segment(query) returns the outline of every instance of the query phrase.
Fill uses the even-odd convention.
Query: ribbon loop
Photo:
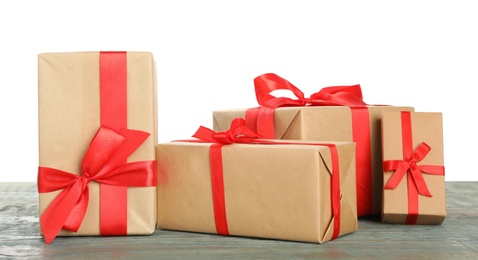
[[[304,96],[303,92],[291,83],[285,79],[273,73],[266,73],[255,78],[254,81],[256,96],[257,101],[259,105],[263,105],[270,100],[277,98],[269,94],[273,92],[273,91],[278,90],[288,90],[292,92],[299,100],[303,100]]]

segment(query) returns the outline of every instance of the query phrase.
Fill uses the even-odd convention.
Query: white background
[[[273,72],[287,79],[302,90],[307,96],[325,86],[361,84],[365,103],[414,106],[417,112],[443,112],[446,181],[478,181],[478,171],[475,166],[478,144],[476,88],[478,84],[478,12],[475,1],[277,1],[248,0],[234,1],[140,1],[18,1],[0,1],[0,182],[25,181],[36,181],[38,162],[37,105],[37,54],[44,52],[90,51],[124,50],[152,52],[157,62],[159,114],[159,142],[189,138],[200,125],[212,127],[212,110],[256,106],[253,79],[263,73]]]

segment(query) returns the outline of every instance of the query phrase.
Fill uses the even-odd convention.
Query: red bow
[[[268,73],[259,76],[254,79],[256,98],[260,106],[255,108],[248,109],[246,112],[246,125],[251,129],[255,130],[265,138],[275,138],[274,127],[274,112],[277,107],[297,106],[338,106],[361,107],[366,107],[367,104],[363,102],[360,85],[327,87],[311,95],[310,98],[305,98],[304,93],[288,81],[272,73]],[[293,99],[286,97],[273,97],[270,93],[276,90],[290,90],[298,99]]]
[[[275,108],[283,106],[304,106],[308,105],[317,106],[363,106],[367,105],[363,101],[360,85],[326,87],[311,95],[310,98],[305,98],[303,92],[301,91],[287,80],[273,73],[269,73],[258,76],[254,80],[256,98],[259,104],[266,107]],[[276,90],[290,90],[298,99],[293,99],[285,97],[275,97],[269,94]]]
[[[240,118],[235,118],[232,122],[229,130],[227,130],[216,132],[208,128],[201,126],[192,137],[193,137],[209,142],[226,144],[237,143],[244,143],[253,141],[254,139],[261,138],[261,135],[258,134],[246,127],[244,119]]]
[[[148,138],[149,133],[134,130],[122,129],[118,132],[106,127],[102,126],[95,135],[82,161],[82,174],[78,175],[52,168],[44,167],[39,167],[38,178],[38,192],[43,193],[64,189],[52,202],[42,215],[40,221],[45,240],[47,244],[54,240],[62,228],[72,231],[77,232],[83,220],[88,206],[89,194],[88,182],[92,181],[113,186],[139,187],[156,186],[155,171],[155,161],[146,161],[126,163],[126,159]]]
[[[417,161],[418,162],[425,158],[431,149],[425,142],[422,142],[413,152],[410,158],[404,158],[404,160],[389,160],[383,162],[383,169],[386,171],[391,171],[396,170],[391,177],[385,186],[385,189],[395,189],[401,181],[407,171],[411,174],[413,182],[418,191],[418,193],[424,196],[431,197],[432,196],[428,189],[425,181],[422,175],[422,171],[429,174],[440,175],[444,175],[444,166],[428,165],[417,165]]]

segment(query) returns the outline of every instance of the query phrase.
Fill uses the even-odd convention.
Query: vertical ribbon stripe
[[[411,117],[411,113],[407,111],[402,111],[401,114],[402,141],[403,158],[411,158],[413,151],[413,142]],[[412,176],[411,174],[407,174],[408,201],[408,214],[406,224],[416,224],[418,216],[418,192]]]
[[[127,67],[126,52],[100,52],[100,123],[117,131],[123,128],[127,128]],[[100,189],[100,233],[102,236],[113,235],[127,235],[127,187],[101,184]]]
[[[224,179],[222,157],[222,146],[225,144],[218,143],[214,143],[210,148],[210,162],[211,182],[213,198],[214,215],[217,233],[221,235],[229,235],[228,227],[227,223],[225,202]]]
[[[254,108],[250,108],[246,110],[245,118],[245,123],[246,127],[255,132],[258,133],[257,129],[257,125],[258,119],[257,119],[260,108],[258,107]],[[273,139],[276,137],[274,136],[272,139]],[[262,135],[263,137],[265,136],[263,135]]]
[[[358,216],[364,216],[372,214],[373,210],[372,201],[373,201],[372,176],[372,160],[371,151],[370,128],[369,112],[367,107],[351,107],[353,140],[356,144],[356,179],[357,204]]]
[[[337,149],[336,145],[326,144],[329,148],[331,153],[332,163],[332,178],[331,182],[332,210],[334,218],[334,231],[331,240],[336,239],[340,234],[340,223],[341,215],[340,206],[341,208],[340,201],[341,194],[340,185],[340,179],[339,158]]]

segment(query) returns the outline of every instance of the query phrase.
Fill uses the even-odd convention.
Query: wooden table
[[[149,257],[167,259],[177,258],[182,259],[282,259],[322,258],[329,259],[335,258],[344,259],[362,258],[367,259],[478,259],[478,182],[446,182],[447,217],[441,226],[416,226],[385,224],[377,217],[359,218],[359,231],[323,244],[317,244],[236,237],[225,237],[216,235],[160,230],[149,236],[109,237],[59,237],[51,244],[47,246],[39,234],[38,213],[38,196],[35,183],[0,183],[0,257],[13,258],[19,257],[24,258],[110,259],[140,259]]]

